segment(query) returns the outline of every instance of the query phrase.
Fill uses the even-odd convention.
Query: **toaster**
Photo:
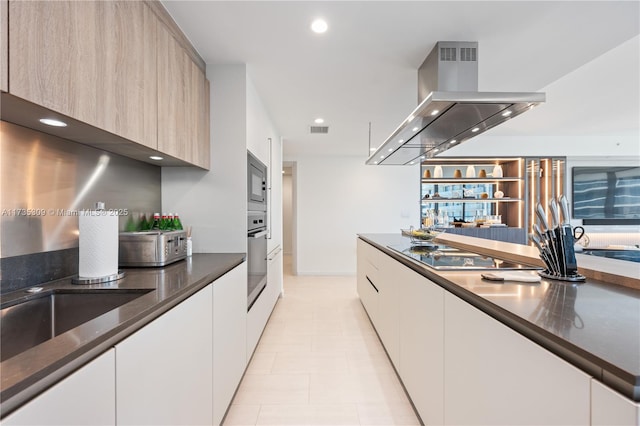
[[[187,238],[186,231],[142,231],[140,232],[121,232],[119,235],[119,266],[124,267],[151,267],[164,266],[183,259],[187,257]]]

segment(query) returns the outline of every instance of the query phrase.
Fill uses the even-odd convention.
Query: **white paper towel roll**
[[[117,274],[118,270],[118,217],[116,213],[105,210],[87,210],[79,212],[79,278],[99,278]]]

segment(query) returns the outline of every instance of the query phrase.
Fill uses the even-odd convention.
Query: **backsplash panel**
[[[93,208],[96,201],[103,201],[108,209],[125,209],[130,216],[120,215],[119,229],[123,230],[127,221],[131,217],[136,220],[142,211],[147,214],[161,210],[161,168],[36,131],[4,121],[0,121],[0,209],[2,213],[0,224],[0,256],[3,260],[0,275],[2,281],[16,278],[20,271],[13,271],[4,265],[21,265],[20,260],[6,261],[7,258],[72,249],[78,247],[78,210]],[[57,264],[58,260],[33,262],[33,268],[42,265],[46,269]],[[55,267],[60,271],[69,272],[67,267]],[[41,276],[50,276],[46,270]]]

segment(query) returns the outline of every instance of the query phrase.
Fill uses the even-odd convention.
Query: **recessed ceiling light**
[[[470,131],[474,132],[474,133],[479,131],[481,129],[478,127],[474,128]]]
[[[321,124],[324,123],[324,119],[320,118],[317,118],[313,121],[317,124]]]
[[[415,127],[411,130],[413,131],[414,131],[414,132],[419,130],[419,127]]]
[[[434,116],[438,114],[439,112],[439,110],[435,110],[433,111],[432,111],[431,115]]]
[[[328,25],[326,21],[322,19],[317,19],[312,22],[311,27],[312,31],[319,34],[326,32],[328,28]]]
[[[454,144],[458,141],[454,139],[455,140],[450,141],[450,144]]]
[[[424,159],[425,159],[425,156],[424,155],[419,158]]]
[[[389,152],[393,151],[393,148],[389,148],[388,150]]]
[[[379,163],[376,161],[373,163],[376,165]]]
[[[399,143],[403,143],[404,141],[404,139],[401,139],[397,142]]]
[[[410,115],[407,120],[407,122],[411,122],[415,117],[414,115]]]
[[[153,160],[159,161],[164,159],[162,158],[164,157],[156,156],[150,156],[149,158]]]
[[[508,110],[506,111],[501,115],[505,117],[506,117],[512,114],[512,111]]]
[[[415,163],[416,162],[412,161],[408,164],[412,165],[415,164]]]
[[[433,151],[433,152],[437,152],[440,150],[438,148],[434,148]]]
[[[60,120],[48,118],[44,118],[39,120],[42,123],[50,126],[59,127],[65,127],[68,125]]]
[[[383,155],[381,155],[380,158],[383,159],[386,157]]]
[[[370,150],[371,152],[376,151],[377,148],[373,147],[371,147]]]

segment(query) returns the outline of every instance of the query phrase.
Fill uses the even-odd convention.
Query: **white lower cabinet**
[[[358,238],[357,243],[357,291],[363,305],[371,321],[375,325],[377,321],[378,305],[378,295],[379,291],[376,282],[378,282],[378,268],[375,264],[372,258],[372,252],[376,250],[375,248]]]
[[[111,349],[79,369],[2,420],[2,425],[38,425],[42,426],[51,425],[115,425],[115,351]]]
[[[400,321],[400,372],[400,376],[421,418],[425,425],[443,425],[444,353],[443,349],[444,329],[444,290],[424,277],[405,267],[400,266],[395,281],[401,285],[401,291],[399,303]]]
[[[640,426],[640,404],[632,401],[592,378],[591,389],[591,424],[595,426],[612,426],[616,425],[627,426]]]
[[[393,364],[398,371],[400,370],[400,307],[399,303],[402,287],[402,283],[398,278],[397,274],[405,267],[392,258],[382,252],[376,261],[379,271],[379,278],[377,282],[378,290],[378,307],[376,329]]]
[[[220,424],[236,390],[247,364],[246,349],[247,321],[247,266],[246,261],[215,281],[213,287],[213,425]]]
[[[213,285],[207,286],[130,336],[115,346],[116,356],[117,425],[159,425],[163,424],[180,425],[213,424],[213,412],[211,404],[213,397],[212,381],[213,335],[212,299],[214,287],[218,286],[218,281]]]
[[[590,377],[578,369],[452,294],[445,293],[444,344],[444,424],[453,425],[471,424],[500,425],[588,425],[590,421]]]
[[[247,326],[246,355],[248,361],[251,358],[282,289],[283,275],[283,263],[282,250],[279,246],[267,255],[267,285],[247,314]]]

